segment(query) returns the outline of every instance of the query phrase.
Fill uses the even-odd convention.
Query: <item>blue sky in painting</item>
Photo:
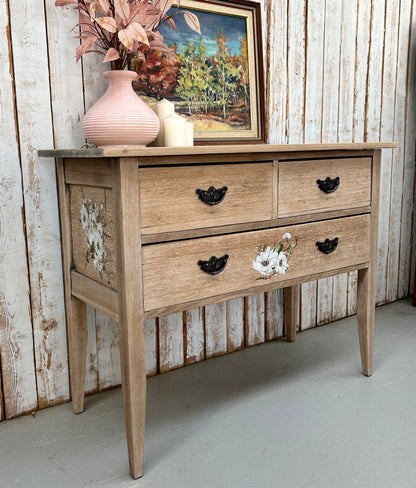
[[[216,34],[219,29],[222,29],[228,39],[227,44],[231,50],[231,54],[240,54],[240,42],[246,33],[246,18],[199,11],[191,9],[186,9],[196,14],[200,20],[201,32],[207,52],[207,56],[213,56],[217,51]],[[179,52],[183,52],[191,40],[198,47],[200,40],[200,35],[196,33],[188,27],[184,20],[183,14],[177,14],[174,18],[176,24],[177,30],[175,31],[166,24],[162,25],[159,30],[164,37],[164,41],[167,45],[174,44],[177,46]],[[167,14],[171,14],[175,9],[170,9]]]

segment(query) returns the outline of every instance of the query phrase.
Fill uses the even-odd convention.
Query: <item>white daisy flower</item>
[[[283,234],[282,238],[285,239],[291,239],[291,234],[287,232]]]

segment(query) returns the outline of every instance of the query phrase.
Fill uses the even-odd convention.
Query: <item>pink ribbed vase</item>
[[[160,123],[157,114],[133,91],[132,82],[137,75],[134,71],[118,70],[103,72],[109,84],[106,93],[87,111],[82,123],[83,130],[89,142],[100,147],[144,147],[155,139],[159,133]]]

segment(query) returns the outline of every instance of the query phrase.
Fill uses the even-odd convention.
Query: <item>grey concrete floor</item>
[[[160,487],[255,488],[259,487],[298,488],[416,488],[416,308],[412,308],[408,299],[379,308],[376,312],[375,373],[370,379],[361,375],[355,317],[299,334],[295,343],[280,341],[269,343],[151,378],[148,382],[148,390],[144,477],[138,480],[129,478],[122,406],[121,390],[117,389],[87,397],[85,413],[74,416],[68,403],[0,424],[0,487]]]

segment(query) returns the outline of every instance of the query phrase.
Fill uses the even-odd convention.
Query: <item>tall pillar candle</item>
[[[160,122],[160,131],[158,136],[156,140],[156,144],[159,148],[164,146],[164,119],[168,117],[174,113],[174,103],[171,102],[164,98],[156,104],[156,114],[158,115]]]
[[[192,122],[190,122],[186,121],[185,126],[185,145],[188,146],[193,146],[194,144],[194,126]]]
[[[186,145],[185,124],[186,124],[186,120],[175,113],[164,119],[164,147],[181,147]]]

